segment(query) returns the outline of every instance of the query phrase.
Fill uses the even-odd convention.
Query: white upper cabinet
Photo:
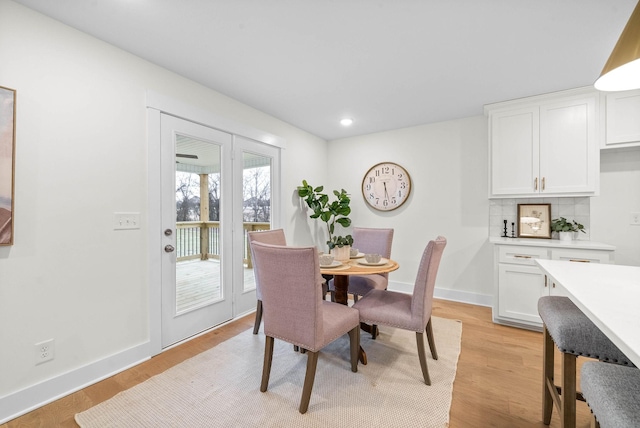
[[[599,147],[597,139],[598,116],[597,112],[599,96],[594,90],[581,89],[495,104],[484,107],[489,119],[490,198],[507,197],[586,196],[596,195],[599,187]]]
[[[535,191],[535,181],[539,174],[539,108],[536,106],[519,109],[500,111],[490,114],[490,173],[492,194],[497,195],[529,194]]]
[[[640,146],[640,90],[604,93],[603,100],[605,116],[605,135],[602,148],[629,147]]]

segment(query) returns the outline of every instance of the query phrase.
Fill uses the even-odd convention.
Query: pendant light
[[[596,81],[594,85],[597,90],[606,91],[620,91],[640,88],[640,2],[636,6],[619,39],[602,71],[601,75]]]

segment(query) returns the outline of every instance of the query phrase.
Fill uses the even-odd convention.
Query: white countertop
[[[490,237],[489,242],[493,244],[502,245],[527,246],[549,247],[558,248],[583,249],[598,250],[615,251],[616,247],[611,245],[593,241],[582,240],[564,241],[556,239],[516,238]]]
[[[606,334],[635,365],[640,367],[640,267],[593,263],[578,263],[563,261],[537,259],[537,263],[544,272],[565,289],[569,298]]]

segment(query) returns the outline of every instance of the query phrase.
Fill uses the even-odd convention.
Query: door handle
[[[176,249],[171,245],[166,245],[164,248],[165,252],[169,253],[174,251]]]

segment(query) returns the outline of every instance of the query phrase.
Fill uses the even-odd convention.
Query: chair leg
[[[335,297],[335,292],[336,291],[332,290],[330,292],[330,298],[331,302],[336,302]]]
[[[274,338],[266,335],[263,369],[261,386],[260,389],[261,392],[265,392],[267,390],[269,381],[273,354],[274,344]]]
[[[307,411],[314,382],[319,352],[313,352],[309,351],[308,354],[306,373],[304,383],[301,401],[299,409],[299,412],[303,414]]]
[[[431,317],[430,317],[425,330],[427,335],[428,342],[432,356],[433,360],[438,360],[438,356],[433,333],[432,325],[432,321]]]
[[[419,358],[425,384],[431,385],[426,358],[424,343],[424,337],[422,332],[416,332],[417,345]]]
[[[376,324],[372,324],[371,327],[371,336],[373,340],[375,340],[379,334],[379,330],[377,325]]]
[[[359,325],[353,329],[349,331],[350,341],[350,348],[351,368],[352,372],[357,372],[357,367],[359,358],[360,340],[360,327]]]
[[[262,301],[257,299],[257,303],[256,312],[254,325],[253,334],[258,334],[261,322],[262,314],[263,310],[262,305]]]
[[[552,339],[545,326],[543,325],[543,389],[542,405],[543,415],[543,422],[546,426],[550,424],[554,403],[552,393],[555,389],[554,376],[554,344]]]

